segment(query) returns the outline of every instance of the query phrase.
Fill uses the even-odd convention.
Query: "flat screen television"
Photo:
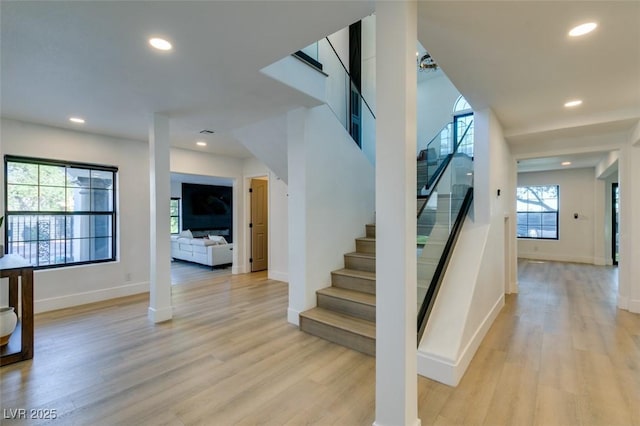
[[[182,183],[182,219],[183,229],[188,229],[192,231],[217,231],[213,234],[223,235],[228,242],[232,243],[232,187],[226,186],[193,184],[187,183]]]

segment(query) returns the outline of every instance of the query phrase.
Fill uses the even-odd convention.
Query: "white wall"
[[[540,240],[518,239],[518,256],[531,259],[577,262],[586,263],[600,263],[604,262],[602,250],[604,230],[604,214],[605,204],[604,183],[595,178],[595,168],[580,168],[540,172],[518,173],[518,186],[547,185],[559,185],[559,240]],[[596,260],[596,239],[600,240],[599,253]],[[578,219],[574,219],[574,213],[578,213]]]
[[[300,109],[290,112],[288,120],[289,220],[289,300],[288,321],[298,325],[298,314],[316,305],[315,290],[330,286],[330,271],[344,267],[343,254],[355,250],[355,238],[364,235],[364,225],[372,222],[374,209],[374,169],[326,105],[309,109]]]
[[[233,132],[235,138],[239,140],[248,150],[271,170],[274,174],[285,182],[288,182],[287,156],[286,113],[238,129]],[[313,72],[308,66],[303,72]]]
[[[417,92],[417,112],[418,116],[417,127],[417,151],[423,150],[433,137],[448,123],[452,121],[453,117],[452,111],[455,101],[460,95],[460,93],[443,72],[439,72],[439,76],[433,77],[427,75],[426,78],[419,73],[418,87]]]
[[[149,287],[149,170],[148,147],[146,143],[91,134],[11,120],[2,119],[2,155],[7,154],[118,166],[117,184],[118,190],[118,253],[116,262],[60,268],[35,272],[34,294],[35,310],[39,312],[148,291]],[[0,198],[4,199],[4,185],[2,185],[2,194]]]
[[[288,188],[286,183],[256,158],[249,158],[244,161],[243,173],[246,186],[250,185],[251,178],[267,176],[268,182],[268,261],[268,278],[288,282],[289,278],[288,265],[289,254],[288,249]],[[246,196],[245,227],[250,221],[250,201],[248,191]],[[245,249],[245,259],[250,258],[250,235],[247,231],[244,245]],[[250,266],[248,262],[243,266],[245,270],[250,272]]]
[[[512,250],[505,246],[505,242],[515,238],[515,229],[513,225],[515,198],[515,187],[509,180],[514,173],[515,163],[503,135],[501,127],[492,110],[482,110],[475,113],[475,163],[474,202],[472,215],[468,216],[462,229],[424,335],[418,349],[418,372],[422,375],[455,386],[461,379],[482,340],[504,304],[504,294],[508,289],[510,276],[515,273],[516,259]],[[497,189],[501,189],[501,195],[497,196]]]

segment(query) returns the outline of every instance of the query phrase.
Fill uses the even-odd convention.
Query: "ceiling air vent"
[[[214,131],[205,129],[198,132],[201,134],[214,134]]]

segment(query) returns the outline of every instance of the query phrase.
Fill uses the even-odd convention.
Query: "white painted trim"
[[[34,310],[35,314],[76,306],[142,293],[149,292],[149,281],[143,282],[86,292],[78,293],[62,296],[37,300],[34,301]]]
[[[270,270],[268,272],[268,278],[274,280],[282,281],[286,283],[290,282],[289,281],[288,274],[287,272],[274,271]]]
[[[166,321],[171,320],[173,315],[173,310],[172,305],[168,307],[164,307],[160,309],[156,309],[151,307],[148,308],[148,317],[153,323],[158,323]]]
[[[640,299],[631,299],[633,300],[629,300],[628,306],[628,310],[633,313],[640,313]]]
[[[484,319],[462,352],[458,360],[454,364],[451,360],[435,355],[426,353],[419,350],[417,352],[418,361],[417,359],[418,374],[445,384],[451,386],[457,386],[462,378],[482,341],[504,305],[504,295],[501,295]]]
[[[287,318],[288,322],[296,326],[299,326],[299,319],[300,311],[294,309],[289,307],[287,311]]]
[[[518,258],[533,260],[541,260],[563,262],[568,262],[590,264],[594,264],[594,257],[582,257],[576,256],[562,255],[543,253],[524,253],[520,250],[518,253]]]
[[[232,266],[232,273],[233,275],[247,273],[247,271],[244,266]]]

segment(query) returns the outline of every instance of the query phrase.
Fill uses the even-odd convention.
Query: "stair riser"
[[[375,238],[376,236],[376,229],[375,225],[366,225],[366,237],[371,238]]]
[[[375,258],[366,258],[344,255],[345,268],[350,269],[361,271],[372,272],[376,272],[376,263]]]
[[[356,240],[356,252],[364,253],[368,253],[375,254],[376,252],[376,248],[375,241],[370,241]]]
[[[332,285],[336,287],[372,294],[375,294],[375,280],[371,280],[363,278],[352,277],[339,274],[332,273]]]
[[[330,310],[342,313],[370,321],[375,321],[375,315],[376,313],[375,306],[368,305],[348,300],[317,293],[317,306]]]
[[[344,330],[300,316],[300,329],[308,333],[322,338],[346,347],[353,349],[371,356],[375,356],[375,339],[373,339]]]

